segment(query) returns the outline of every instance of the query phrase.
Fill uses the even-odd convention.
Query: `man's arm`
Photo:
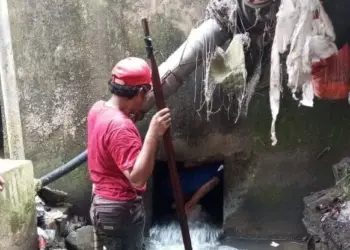
[[[148,132],[145,138],[144,143],[140,152],[136,159],[135,163],[133,167],[123,171],[124,174],[129,180],[136,188],[142,188],[147,182],[153,171],[154,167],[155,157],[158,144],[158,138],[152,137]]]
[[[219,181],[220,181],[218,177],[214,177],[198,189],[188,202],[186,203],[185,208],[187,212],[188,212],[206,195],[217,185],[218,185]]]
[[[107,139],[108,149],[118,167],[124,174],[135,188],[143,188],[153,171],[158,142],[170,125],[171,120],[170,116],[170,112],[168,108],[159,111],[154,115],[152,119],[144,141],[143,147],[138,134],[133,128],[120,128],[115,130]]]
[[[0,191],[4,190],[3,189],[3,187],[5,183],[4,179],[0,176]]]

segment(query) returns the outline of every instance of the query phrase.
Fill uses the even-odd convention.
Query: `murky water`
[[[151,228],[150,233],[150,237],[147,241],[147,250],[182,250],[184,249],[180,227],[177,222],[171,222],[163,225],[157,225]],[[193,250],[237,250],[236,248],[225,246],[220,245],[219,239],[222,234],[222,230],[214,226],[202,221],[196,221],[194,222],[189,222],[189,227]]]

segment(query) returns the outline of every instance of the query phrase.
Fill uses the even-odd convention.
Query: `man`
[[[182,190],[184,195],[185,203],[185,210],[188,215],[191,212],[209,192],[213,190],[223,179],[223,171],[224,165],[220,163],[214,163],[209,162],[200,164],[196,163],[185,163],[182,168],[179,168],[179,173]],[[171,185],[169,179],[164,180],[166,186],[164,187],[167,198],[173,199],[173,193]],[[172,203],[172,208],[175,209],[175,203]]]
[[[0,193],[2,191],[5,183],[4,179],[0,176]]]
[[[107,102],[99,101],[93,105],[88,115],[88,165],[90,177],[93,183],[93,199],[90,213],[95,230],[95,250],[105,247],[109,250],[139,250],[142,246],[145,218],[143,204],[140,195],[146,188],[146,182],[151,175],[154,167],[155,157],[158,142],[170,125],[170,110],[166,108],[156,113],[151,120],[143,145],[138,131],[134,123],[137,119],[146,96],[151,89],[151,70],[147,63],[141,59],[132,57],[119,61],[112,70],[111,78],[108,84],[112,96]]]
[[[182,178],[182,184],[186,200],[185,211],[188,213],[211,191],[223,180],[223,171],[224,165],[215,163],[200,164],[202,165],[197,164],[185,165],[185,168],[199,167],[195,169],[191,169],[191,171],[183,171]]]

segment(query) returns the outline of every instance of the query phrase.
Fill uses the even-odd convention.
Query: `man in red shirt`
[[[158,142],[170,125],[170,110],[166,108],[156,113],[152,118],[142,146],[141,137],[134,123],[144,102],[146,94],[151,90],[151,70],[146,61],[138,58],[132,57],[121,60],[116,64],[112,71],[111,79],[108,84],[112,96],[107,102],[99,101],[93,105],[88,114],[88,166],[90,177],[93,183],[93,198],[90,213],[95,231],[95,249],[101,250],[104,246],[109,250],[138,250],[142,248],[145,217],[143,204],[140,195],[146,188],[146,183],[153,171]]]

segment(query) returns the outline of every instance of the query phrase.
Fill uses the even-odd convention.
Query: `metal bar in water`
[[[168,159],[168,163],[171,181],[173,189],[176,207],[178,218],[179,218],[182,235],[184,245],[186,250],[192,250],[191,240],[184,205],[183,195],[176,166],[174,149],[173,147],[170,127],[166,132],[163,137],[165,149]],[[147,19],[143,17],[142,21],[143,29],[144,29],[146,49],[148,54],[148,57],[151,63],[152,73],[152,80],[154,93],[156,104],[158,110],[165,108],[165,103],[164,96],[159,75],[158,68],[153,52],[152,43]]]

